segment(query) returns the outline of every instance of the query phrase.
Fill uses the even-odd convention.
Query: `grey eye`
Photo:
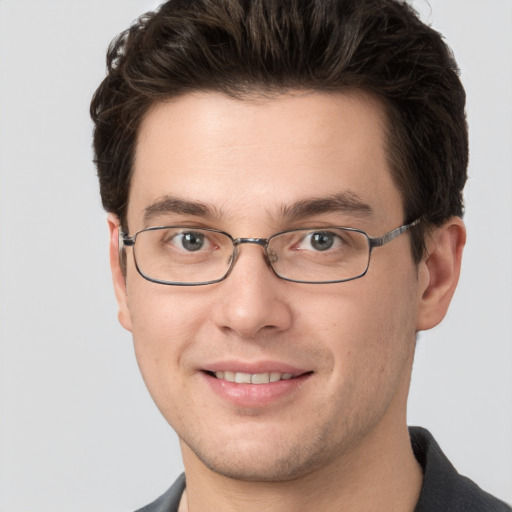
[[[312,247],[316,250],[320,251],[324,251],[329,249],[333,246],[334,242],[334,237],[337,235],[327,232],[315,232],[310,235],[310,243]]]
[[[184,249],[188,251],[197,251],[203,248],[204,244],[204,235],[200,233],[194,232],[188,232],[186,233],[182,233],[181,238],[181,243]]]

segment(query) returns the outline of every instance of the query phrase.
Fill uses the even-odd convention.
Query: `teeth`
[[[238,383],[251,383],[251,374],[239,372],[237,372],[235,376],[235,382]]]
[[[275,382],[282,380],[288,380],[292,378],[293,374],[289,373],[269,372],[256,374],[252,374],[241,372],[222,371],[218,371],[214,373],[218,379],[225,380],[229,382],[242,383],[263,384]]]
[[[281,378],[281,374],[277,372],[272,372],[269,374],[269,378],[270,382],[275,382],[280,380]]]
[[[264,373],[260,374],[253,374],[251,377],[251,383],[254,384],[262,384],[269,383],[270,381],[270,377],[269,373]]]

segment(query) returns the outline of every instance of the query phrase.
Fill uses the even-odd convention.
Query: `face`
[[[146,281],[136,271],[131,248],[127,248],[126,284],[112,256],[121,323],[133,333],[137,359],[148,389],[161,412],[178,433],[182,443],[185,464],[196,464],[221,474],[247,480],[285,480],[319,471],[371,449],[372,440],[392,435],[405,426],[405,408],[414,348],[419,303],[426,282],[412,261],[409,237],[406,233],[373,253],[368,275],[354,281],[332,284],[301,284],[279,280],[268,265],[262,247],[242,244],[237,262],[228,278],[220,283],[194,287],[166,286]],[[271,99],[234,100],[217,93],[195,93],[154,106],[140,127],[127,218],[130,235],[148,226],[170,225],[215,228],[239,237],[267,237],[276,232],[298,227],[339,226],[356,227],[376,237],[404,223],[401,198],[392,180],[386,156],[384,136],[385,117],[377,101],[358,93],[334,94],[313,92],[287,94]],[[238,373],[238,380],[261,374],[280,380],[259,384],[230,382]],[[296,206],[335,196],[340,200],[326,208]],[[110,222],[115,255],[116,225]]]

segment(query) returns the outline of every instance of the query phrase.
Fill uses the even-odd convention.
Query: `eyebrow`
[[[197,216],[212,219],[216,219],[220,217],[220,213],[212,206],[199,202],[181,199],[167,195],[148,206],[144,209],[143,218],[146,223],[156,216],[168,214],[172,213],[176,214]]]
[[[366,203],[353,192],[344,192],[323,198],[314,198],[301,200],[289,206],[283,206],[281,213],[286,220],[295,221],[313,215],[336,212],[354,215],[358,217],[370,217],[374,215],[374,211],[372,207]]]
[[[296,221],[309,216],[335,212],[354,215],[358,217],[370,217],[374,215],[372,207],[363,201],[354,192],[342,192],[328,197],[316,198],[307,198],[296,202],[290,205],[283,205],[280,212],[282,218],[288,222]],[[213,206],[201,202],[197,202],[166,195],[145,208],[143,215],[144,221],[147,223],[157,216],[169,214],[191,215],[217,221],[223,214]]]

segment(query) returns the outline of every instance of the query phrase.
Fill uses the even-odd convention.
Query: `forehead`
[[[221,215],[241,218],[265,215],[271,223],[271,217],[301,201],[345,194],[369,206],[378,216],[386,212],[401,215],[401,200],[390,175],[385,143],[386,119],[382,105],[372,97],[359,92],[335,93],[307,92],[293,92],[270,98],[233,99],[218,92],[190,94],[154,105],[141,123],[136,147],[134,169],[130,190],[128,214],[129,224],[139,227],[146,209],[167,196],[208,205]]]

